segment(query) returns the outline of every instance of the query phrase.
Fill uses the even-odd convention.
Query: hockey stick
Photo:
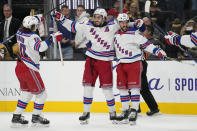
[[[60,57],[62,65],[63,66],[64,66],[63,55],[62,54],[62,50],[60,45],[60,41],[58,41],[58,45],[59,49]]]
[[[58,30],[58,32],[53,32],[55,33],[51,34],[53,41],[53,43],[57,43],[58,45],[59,50],[60,58],[62,65],[63,66],[64,66],[63,55],[62,54],[62,50],[60,42],[62,41],[62,32],[61,34]]]
[[[10,41],[8,40],[11,40],[14,36],[15,38],[16,32],[15,34],[11,36],[2,42],[1,41],[0,45],[4,44],[6,46],[5,44],[8,42]],[[21,60],[20,57],[21,56],[17,53],[16,55],[19,61]],[[8,52],[10,53],[8,54],[11,54],[9,49],[6,47]],[[12,56],[11,55],[11,57],[12,57]]]
[[[196,64],[188,63],[185,62],[174,58],[166,57],[165,56],[166,60],[174,61],[184,64],[189,65],[194,67],[195,65]]]
[[[158,32],[161,32],[163,36],[168,35],[164,30],[153,21],[152,20],[150,16],[150,9],[151,1],[149,0],[147,0],[145,4],[145,16],[147,16],[150,20],[153,25],[153,27],[154,27],[160,31]],[[179,49],[184,52],[187,56],[197,64],[197,60],[193,58],[190,54],[179,45],[178,44]]]
[[[59,39],[56,38],[56,42],[57,40],[59,50],[60,58],[62,65],[63,67],[64,65],[63,57],[62,53],[62,49],[60,43],[62,39],[62,37]],[[52,0],[52,6],[53,10],[51,10],[49,11],[54,13],[52,14],[55,14],[55,10],[54,9],[56,9],[54,5],[54,1]],[[63,5],[61,4],[65,3],[66,0],[60,4],[57,6]],[[54,24],[56,24],[55,22]],[[56,35],[56,37],[57,37],[57,36]]]
[[[51,12],[56,10],[56,7],[64,4],[64,2],[65,4],[67,0],[64,0],[63,2],[57,5],[56,6],[55,8],[54,5],[53,6],[53,8],[44,14],[43,13],[43,17],[46,17],[50,12],[51,14]],[[53,0],[51,1],[53,2]],[[51,3],[53,4],[55,3]]]
[[[0,44],[1,45],[6,43],[14,37],[15,37],[16,34],[15,34],[11,36],[2,42]]]

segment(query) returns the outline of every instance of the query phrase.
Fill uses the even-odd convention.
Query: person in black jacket
[[[155,2],[151,2],[150,9],[150,14],[151,20],[157,24],[163,29],[165,29],[165,18],[163,14],[162,16],[160,9],[158,7],[158,2],[156,0],[152,0]]]
[[[17,20],[19,19],[13,17],[12,14],[12,9],[10,5],[6,4],[3,7],[3,13],[5,17],[5,19],[0,22],[0,42],[4,41],[5,40],[16,33],[19,28],[20,28],[21,24],[20,20]],[[9,52],[11,57],[14,58],[16,57],[13,54],[12,47],[16,42],[16,37],[13,37],[12,39],[8,41],[9,42],[5,44]]]
[[[146,113],[149,116],[151,116],[155,114],[159,113],[159,111],[157,103],[154,97],[149,89],[148,85],[147,74],[146,76],[148,64],[146,61],[146,56],[145,54],[145,59],[142,61],[143,69],[141,77],[142,77],[141,88],[142,86],[140,93],[143,98],[145,102],[148,106],[150,110]],[[143,33],[145,37],[151,41],[152,42],[156,44],[156,43],[157,42],[152,39],[150,39],[150,35],[151,37],[153,33],[153,28],[150,27],[152,26],[147,26],[146,29],[147,30]],[[140,107],[139,110],[138,112],[140,112]],[[158,46],[157,44],[156,46]]]

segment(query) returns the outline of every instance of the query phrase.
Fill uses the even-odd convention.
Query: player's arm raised
[[[83,24],[75,23],[77,22],[68,19],[62,14],[60,12],[56,12],[56,15],[55,16],[57,21],[61,21],[59,22],[68,30],[74,33],[76,33],[78,29],[82,30],[83,26]]]
[[[140,32],[144,32],[146,29],[146,27],[142,19],[138,19],[133,22],[129,22],[128,25],[128,26],[133,28],[139,31]],[[120,27],[117,21],[113,19],[114,22],[117,29],[120,29]],[[111,19],[111,21],[112,21],[112,20]]]

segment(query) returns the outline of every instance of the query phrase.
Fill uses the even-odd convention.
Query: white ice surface
[[[78,118],[81,115],[78,113],[44,113],[44,116],[51,121],[50,127],[46,128],[34,128],[30,126],[27,128],[10,128],[12,113],[0,113],[0,131],[197,131],[197,116],[193,115],[167,115],[165,114],[157,116],[149,117],[143,114],[143,115],[138,116],[137,124],[133,126],[127,125],[115,125],[110,122],[108,114],[98,113],[91,114],[90,123],[87,125],[80,125]],[[26,119],[31,120],[31,113],[25,113],[24,115]]]

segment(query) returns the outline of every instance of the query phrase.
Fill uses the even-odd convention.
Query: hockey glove
[[[176,46],[180,45],[180,42],[181,36],[180,36],[173,32],[169,32],[168,35],[166,35],[164,36],[166,41],[169,45],[175,45]]]
[[[139,29],[140,32],[144,32],[146,29],[146,27],[142,19],[137,19],[136,21],[135,19],[134,26],[135,28]]]
[[[37,14],[39,15],[34,15],[34,16],[38,21],[38,23],[40,23],[44,21],[44,17],[43,19],[42,14]]]
[[[158,53],[158,55],[157,55],[160,59],[161,60],[166,60],[167,56],[165,52],[162,50],[161,49]]]
[[[52,36],[53,40],[53,42],[58,41],[56,42],[61,42],[62,40],[62,33],[58,31],[59,32],[55,32],[52,34],[49,35]]]
[[[62,34],[63,33],[57,32],[53,35],[55,35],[56,39],[57,42],[61,42],[62,40]]]
[[[55,17],[57,21],[63,21],[65,18],[65,16],[59,12],[56,12]]]

